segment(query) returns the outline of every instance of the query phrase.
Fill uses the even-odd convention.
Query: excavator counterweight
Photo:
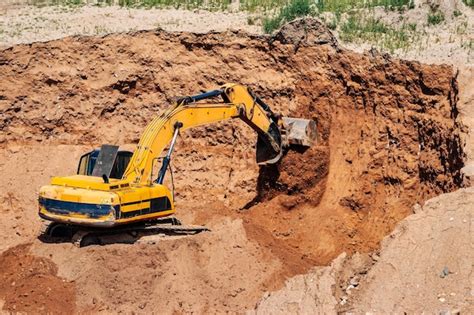
[[[178,135],[181,131],[198,126],[236,118],[242,120],[257,133],[256,160],[259,165],[277,163],[290,145],[311,146],[316,142],[316,124],[312,120],[282,117],[271,110],[269,106],[256,96],[247,87],[237,84],[225,84],[218,89],[196,95],[179,98],[174,104],[148,124],[134,152],[119,151],[117,146],[103,146],[101,150],[95,150],[81,157],[77,175],[52,178],[51,184],[41,188],[39,195],[39,214],[41,218],[55,222],[56,231],[58,223],[76,229],[80,227],[107,229],[118,228],[125,231],[124,227],[144,223],[149,230],[149,223],[175,214],[173,194],[164,184],[164,180]],[[168,148],[158,172],[153,175],[159,159],[167,146]],[[206,230],[198,227],[197,231]]]

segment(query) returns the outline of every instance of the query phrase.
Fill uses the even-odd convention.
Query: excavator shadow
[[[98,228],[88,228],[66,224],[54,222],[47,224],[38,238],[42,243],[72,243],[78,247],[84,247],[92,245],[105,245],[121,243],[122,244],[133,244],[145,237],[149,237],[151,243],[160,240],[161,238],[176,237],[181,237],[189,235],[193,235],[210,230],[206,226],[182,225],[180,221],[175,218],[167,218],[166,220],[162,220],[151,222],[116,227],[104,229]]]

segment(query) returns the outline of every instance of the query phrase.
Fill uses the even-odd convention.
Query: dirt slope
[[[458,310],[459,312],[468,314],[474,312],[474,308],[472,291],[473,287],[473,274],[472,263],[473,259],[472,242],[474,235],[472,209],[474,202],[474,189],[462,189],[450,194],[446,194],[432,199],[421,208],[417,208],[416,213],[405,220],[383,243],[380,258],[361,283],[361,292],[354,298],[355,304],[347,308],[358,312],[369,310],[379,313],[389,313],[406,311],[416,313],[422,312],[435,313]]]
[[[0,52],[0,170],[5,179],[0,183],[3,238],[2,249],[33,239],[40,228],[36,213],[36,191],[53,175],[66,175],[74,172],[78,157],[92,147],[107,143],[131,145],[137,141],[146,123],[177,96],[213,88],[225,82],[239,82],[251,86],[275,111],[316,120],[321,138],[318,145],[304,152],[291,151],[275,168],[258,170],[254,161],[254,134],[240,122],[227,122],[186,132],[179,141],[174,162],[179,214],[185,221],[208,225],[216,231],[190,240],[160,241],[133,246],[123,245],[77,249],[68,244],[33,244],[34,252],[52,259],[58,265],[59,275],[77,282],[78,309],[82,311],[149,311],[163,306],[163,301],[169,301],[163,312],[175,311],[220,312],[253,307],[262,292],[279,288],[286,277],[305,272],[315,265],[326,265],[341,253],[366,252],[378,248],[380,240],[392,230],[396,223],[411,213],[411,205],[462,185],[463,152],[460,135],[462,127],[457,120],[457,87],[455,74],[450,66],[428,66],[394,59],[374,53],[362,55],[341,49],[331,34],[314,19],[290,24],[273,38],[231,32],[206,34],[143,32],[96,37],[77,37],[45,43],[15,46]],[[172,269],[182,276],[175,282]]]
[[[472,295],[473,268],[472,240],[474,236],[472,226],[472,205],[474,201],[474,189],[471,187],[431,199],[422,207],[416,206],[416,213],[404,219],[390,235],[385,238],[379,256],[375,253],[370,256],[356,255],[349,257],[343,254],[333,261],[332,266],[316,268],[307,274],[298,276],[288,280],[284,288],[276,292],[265,295],[258,304],[255,314],[324,313],[346,312],[360,314],[367,312],[381,314],[404,313],[433,313],[470,314],[474,311]]]

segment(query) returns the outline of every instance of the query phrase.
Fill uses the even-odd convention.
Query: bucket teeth
[[[307,147],[311,147],[317,143],[317,126],[315,121],[313,120],[299,118],[283,117],[283,126],[286,132],[287,143],[290,145],[298,145]]]

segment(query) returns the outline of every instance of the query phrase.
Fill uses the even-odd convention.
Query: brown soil
[[[50,176],[71,174],[81,153],[102,143],[135,144],[146,123],[176,96],[213,88],[225,82],[239,82],[250,86],[276,111],[287,115],[316,119],[320,135],[320,144],[306,151],[290,151],[278,166],[258,170],[254,160],[254,133],[241,122],[227,122],[183,133],[176,151],[174,166],[178,214],[184,221],[210,225],[214,232],[192,238],[152,242],[134,246],[122,245],[76,249],[68,244],[33,244],[36,255],[50,257],[58,265],[59,275],[77,281],[78,309],[85,311],[149,311],[220,312],[252,308],[262,292],[280,287],[286,277],[305,272],[315,265],[326,265],[341,253],[367,252],[377,248],[396,223],[411,213],[411,206],[440,193],[454,190],[462,185],[463,152],[460,134],[462,127],[457,120],[457,92],[456,73],[448,66],[427,66],[374,53],[363,55],[340,49],[332,35],[314,19],[294,22],[273,38],[231,32],[202,34],[154,32],[143,32],[96,37],[76,37],[44,43],[15,46],[0,52],[0,144],[2,148],[0,170],[4,177],[0,190],[3,195],[0,211],[25,234],[11,239],[3,248],[33,238],[39,225],[36,215],[36,191]]]
[[[472,314],[474,310],[472,291],[472,263],[474,254],[471,249],[474,232],[470,225],[472,221],[472,205],[474,201],[474,188],[470,187],[432,198],[422,207],[418,205],[414,207],[415,214],[409,216],[400,222],[391,234],[384,238],[380,251],[369,254],[355,254],[350,257],[344,253],[337,257],[330,266],[313,268],[309,273],[293,277],[287,281],[282,289],[263,296],[256,308],[255,314],[348,314],[375,314],[422,313],[439,314],[443,313],[456,314]]]
[[[34,256],[30,254],[30,243],[16,246],[5,251],[0,255],[0,284],[0,298],[5,301],[3,308],[4,310],[15,313],[37,313],[62,314],[74,312],[75,306],[75,285],[57,276],[57,267],[51,260]]]

